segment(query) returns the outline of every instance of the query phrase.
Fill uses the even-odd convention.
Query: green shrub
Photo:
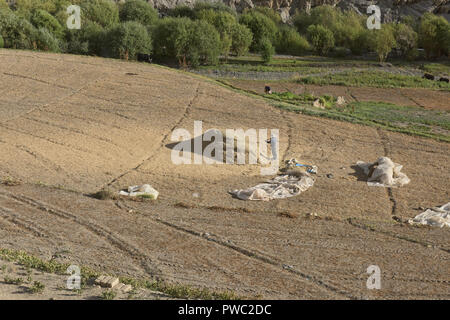
[[[106,45],[105,40],[107,35],[107,31],[103,27],[96,23],[88,21],[84,26],[82,32],[82,39],[86,40],[88,44],[88,54],[92,55],[103,56],[107,55]]]
[[[448,21],[443,17],[439,17],[430,13],[425,13],[427,14],[423,15],[419,26],[419,40],[420,44],[425,50],[427,57],[430,58],[434,56],[439,57],[443,55],[448,55],[450,51],[450,25]]]
[[[292,19],[294,25],[300,34],[304,35],[308,34],[308,28],[312,25],[319,25],[326,28],[332,32],[334,40],[336,46],[344,47],[352,50],[356,49],[355,42],[361,42],[361,35],[367,30],[366,25],[366,18],[357,14],[356,12],[350,10],[348,11],[342,11],[338,8],[327,5],[324,5],[313,8],[310,14],[303,12],[294,16]]]
[[[253,38],[252,31],[251,33],[250,29],[243,25],[239,24],[235,24],[233,27],[232,36],[232,45],[231,49],[233,53],[237,56],[239,56],[243,55],[247,53],[252,42]]]
[[[143,0],[127,0],[120,8],[119,14],[121,22],[130,21],[136,21],[144,25],[151,25],[157,22],[158,16],[158,12],[148,3]]]
[[[167,11],[167,15],[170,17],[186,17],[192,19],[196,19],[196,13],[193,8],[190,7],[185,5],[179,5],[172,9],[170,9]]]
[[[204,21],[199,20],[194,22],[190,31],[189,44],[187,58],[191,66],[195,67],[201,64],[213,65],[218,63],[220,51],[221,51],[220,35],[212,25]]]
[[[134,21],[126,21],[128,22],[121,23],[108,30],[106,37],[106,45],[108,56],[128,60],[136,60],[138,53],[142,53],[147,54],[151,53],[152,47],[151,37],[144,26],[138,22]]]
[[[88,54],[102,56],[107,56],[108,54],[106,43],[105,38],[106,40],[107,32],[98,24],[89,20],[84,23],[82,28],[79,30],[67,30],[65,39],[66,43],[63,51],[74,54]]]
[[[240,16],[239,22],[249,28],[253,34],[253,40],[250,49],[257,52],[259,50],[262,40],[266,41],[267,40],[273,42],[275,38],[277,30],[277,26],[271,19],[264,15],[258,12],[254,11],[250,11]]]
[[[89,41],[78,35],[81,35],[74,30],[70,30],[67,35],[66,38],[67,38],[63,51],[69,53],[74,54],[87,55],[89,52]]]
[[[195,16],[193,20],[197,19],[204,20],[207,22],[211,24],[213,24],[218,13],[212,9],[203,9],[195,13]]]
[[[380,30],[376,30],[375,43],[374,42],[375,47],[374,48],[378,56],[380,62],[384,62],[387,58],[389,54],[396,45],[393,29],[390,25],[384,24]]]
[[[258,12],[264,15],[273,21],[277,25],[282,23],[282,20],[280,14],[273,9],[268,7],[264,7],[258,6],[254,8],[249,10],[247,9],[243,12],[253,11]]]
[[[400,51],[402,56],[410,60],[414,59],[417,55],[418,35],[413,29],[412,27],[406,24],[400,24],[402,23],[396,25],[395,32],[395,39],[397,43],[397,47]]]
[[[174,18],[170,17],[159,20],[155,27],[153,34],[154,55],[158,60],[169,59],[177,60],[180,65],[186,65],[186,59],[189,43],[189,33],[192,27],[193,21],[186,17]]]
[[[21,17],[16,16],[11,10],[0,9],[0,34],[4,41],[4,48],[25,49],[34,49],[35,47],[34,38],[36,34],[36,29],[32,25],[32,24],[25,19]]]
[[[332,51],[332,56],[338,58],[344,58],[348,56],[349,54],[349,49],[348,49],[344,47],[334,47]]]
[[[0,34],[0,48],[4,48],[4,41],[2,36]]]
[[[301,55],[307,52],[310,48],[308,41],[298,33],[295,29],[291,27],[286,25],[279,26],[275,43],[276,52],[282,54],[297,55]]]
[[[56,18],[54,17],[49,13],[48,12],[41,9],[36,9],[38,10],[34,10],[31,16],[30,21],[36,28],[44,28],[51,32],[54,36],[60,39],[62,38],[64,34],[64,30],[63,28]]]
[[[322,55],[326,55],[330,49],[334,47],[334,37],[332,32],[327,28],[321,25],[310,25],[307,30],[308,38],[315,52]]]
[[[275,53],[275,50],[270,40],[266,38],[265,38],[261,40],[259,46],[259,51],[264,62],[267,63],[271,61],[272,57]]]
[[[400,23],[407,25],[412,28],[415,32],[418,32],[419,28],[420,20],[412,16],[408,15],[409,16],[404,16],[400,19]]]
[[[234,27],[237,23],[235,16],[227,12],[223,11],[215,11],[211,9],[204,9],[199,11],[197,15],[198,19],[203,20],[209,23],[215,27],[220,36],[221,49],[221,53],[227,58],[230,51],[232,45],[232,41],[233,31]]]
[[[108,28],[118,23],[119,21],[119,12],[118,7],[115,3],[110,0],[83,0],[81,4],[82,16],[84,23],[86,23],[86,20],[94,22],[104,28]]]
[[[352,42],[363,32],[367,30],[366,22],[366,18],[362,17],[353,11],[339,12],[338,19],[332,26],[328,27],[333,33],[335,39],[335,43],[337,46],[344,47],[350,49]]]
[[[220,36],[213,26],[205,21],[199,20],[193,21],[185,17],[183,18],[165,18],[159,21],[154,30],[154,49],[155,57],[160,60],[167,59],[172,60],[176,60],[180,66],[190,66],[194,67],[200,64],[213,64],[217,63],[221,48],[220,40]]]
[[[349,48],[353,54],[358,55],[368,52],[374,49],[375,35],[375,30],[363,29],[356,35],[352,41],[349,46]]]
[[[199,1],[194,3],[193,11],[197,14],[199,11],[206,10],[210,9],[216,12],[225,12],[236,16],[236,12],[230,7],[221,2],[213,2]]]
[[[31,14],[34,10],[43,10],[48,12],[54,16],[58,11],[65,10],[69,5],[74,4],[80,4],[81,0],[14,0],[15,4],[14,7],[16,11],[20,15],[29,19]]]
[[[50,32],[45,28],[40,28],[36,30],[35,30],[33,39],[35,44],[35,49],[41,50],[43,51],[60,52],[59,41],[58,39],[54,37],[52,33]]]
[[[338,25],[342,19],[342,12],[338,9],[334,7],[326,5],[314,7],[311,11],[310,14],[303,12],[294,16],[292,20],[294,25],[297,29],[300,34],[307,34],[308,28],[312,25],[319,25],[325,27],[330,30],[336,30]]]

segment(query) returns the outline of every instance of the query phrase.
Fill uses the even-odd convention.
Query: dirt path
[[[264,101],[237,94],[223,87],[185,74],[149,65],[97,58],[0,50],[1,87],[10,88],[2,94],[7,102],[0,106],[0,179],[9,176],[23,181],[22,186],[0,186],[0,247],[25,250],[44,259],[49,259],[58,251],[68,252],[58,258],[63,262],[85,265],[112,273],[143,278],[158,277],[171,281],[219,290],[232,290],[247,296],[299,299],[318,298],[449,298],[449,229],[419,228],[396,222],[393,218],[407,219],[419,213],[419,207],[431,207],[449,201],[449,144],[378,130],[372,128],[284,112],[267,105]],[[265,180],[259,173],[260,165],[173,165],[169,145],[173,129],[184,128],[193,133],[194,120],[203,120],[203,129],[214,128],[278,128],[280,132],[280,151],[283,158],[295,157],[320,168],[315,186],[298,197],[272,202],[244,202],[232,198],[227,192],[232,189],[248,187]],[[402,164],[412,183],[400,189],[369,188],[357,175],[352,167],[357,160],[373,160],[385,154]],[[107,186],[113,190],[140,183],[151,183],[161,194],[156,202],[99,201],[85,195]],[[383,290],[372,291],[366,289],[367,267],[374,263],[382,269]],[[282,216],[286,211],[299,216],[293,219]]]

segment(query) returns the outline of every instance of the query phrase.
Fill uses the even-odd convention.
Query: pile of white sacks
[[[302,192],[310,188],[314,184],[315,180],[308,172],[304,172],[295,174],[289,174],[289,171],[288,174],[280,175],[270,180],[250,188],[230,191],[231,194],[242,200],[256,200],[267,201],[277,199],[283,199],[299,195]]]
[[[397,163],[394,163],[390,158],[386,157],[380,157],[377,161],[373,162],[367,162],[358,161],[357,164],[364,172],[368,177],[367,184],[370,186],[393,187],[399,187],[409,183],[410,179],[405,174],[401,172],[403,166]]]
[[[411,224],[418,224],[434,226],[441,227],[445,226],[450,227],[450,202],[440,207],[431,208],[413,218],[408,221]]]
[[[139,186],[140,185],[132,186],[128,187],[128,191],[121,190],[118,195],[134,197],[139,196],[148,196],[155,200],[156,200],[159,194],[159,192],[152,187],[152,186],[148,184],[146,184]]]

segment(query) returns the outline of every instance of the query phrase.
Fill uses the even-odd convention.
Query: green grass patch
[[[296,80],[298,83],[318,85],[333,85],[359,87],[397,88],[422,88],[446,90],[450,91],[450,84],[443,82],[424,79],[418,76],[411,76],[396,74],[380,71],[373,71],[369,70],[359,71],[348,70],[348,71],[320,76],[309,76]]]
[[[155,200],[155,196],[152,194],[141,194],[143,195],[139,195],[136,197],[146,200]]]
[[[42,293],[44,290],[45,289],[45,285],[39,281],[34,281],[32,285],[29,289],[30,292],[33,293]]]
[[[445,62],[439,63],[435,62],[437,63],[425,63],[423,66],[423,70],[424,70],[430,73],[437,75],[445,74],[450,75],[450,62]]]
[[[112,290],[107,290],[102,293],[102,299],[105,300],[114,300],[114,298],[115,298],[117,294]]]
[[[4,283],[8,284],[21,285],[24,281],[23,279],[19,277],[20,278],[14,278],[7,276],[5,276],[4,279]]]
[[[179,284],[173,284],[161,281],[138,280],[130,278],[120,278],[120,281],[125,284],[130,284],[134,288],[145,288],[150,290],[157,291],[164,293],[174,298],[185,299],[217,300],[239,300],[244,298],[231,291],[225,291],[221,292],[215,291],[205,288],[198,288],[190,286]]]
[[[398,106],[393,104],[376,102],[356,102],[350,104],[343,108],[338,109],[334,108],[322,110],[312,108],[308,106],[279,104],[274,106],[285,110],[304,114],[314,116],[324,117],[336,120],[377,127],[392,131],[431,138],[441,141],[450,142],[450,112],[427,110],[417,107]]]
[[[442,110],[430,110],[415,106],[399,106],[394,104],[381,102],[357,102],[351,103],[344,107],[333,106],[325,109],[313,108],[311,100],[292,93],[272,93],[271,95],[259,94],[253,91],[236,87],[224,80],[217,80],[216,82],[231,89],[232,90],[253,97],[258,97],[270,102],[270,104],[280,109],[292,112],[299,113],[311,116],[321,117],[358,124],[372,126],[384,129],[391,131],[431,138],[440,141],[450,142],[450,112]]]
[[[308,103],[312,103],[318,99],[322,105],[327,108],[331,108],[335,105],[337,100],[335,97],[328,95],[319,96],[315,96],[309,93],[304,93],[299,95],[291,92],[284,92],[280,93],[274,92],[270,94],[263,95],[267,98],[278,101],[287,101],[293,103],[299,104]]]

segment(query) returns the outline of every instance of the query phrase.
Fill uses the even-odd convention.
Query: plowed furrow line
[[[145,105],[135,104],[131,102],[123,102],[111,99],[109,99],[94,95],[90,94],[82,93],[83,96],[106,102],[111,103],[118,105],[122,105],[124,106],[123,111],[140,111],[144,109],[144,108],[149,106]],[[131,107],[135,107],[138,109],[129,108],[131,105]],[[117,109],[117,107],[114,108]]]
[[[32,118],[26,117],[23,118],[32,121],[52,127],[71,132],[86,136],[100,141],[105,142],[121,149],[122,149],[122,147],[116,144],[116,143],[109,139],[95,135],[87,133],[82,130],[77,129],[75,128],[67,127],[60,125],[54,124],[47,121]]]
[[[378,128],[377,127],[377,132],[383,146],[384,154],[385,157],[390,157],[391,153],[391,149],[389,141],[389,139],[386,134],[382,129]],[[388,187],[387,186],[386,191],[386,192],[390,202],[392,203],[391,208],[391,213],[390,211],[391,216],[395,216],[397,207],[397,202],[393,194],[393,192],[392,188]]]
[[[18,215],[14,213],[14,211],[8,208],[0,206],[0,217],[4,219],[4,220],[25,231],[26,232],[33,234],[34,236],[41,237],[49,238],[49,236],[41,229],[35,226],[35,224],[30,221],[27,220],[19,217]]]
[[[44,80],[39,79],[23,75],[16,74],[7,72],[4,72],[3,74],[8,76],[21,78],[31,80],[45,84],[53,87],[71,90],[73,90],[72,88],[49,82]]]
[[[286,265],[273,260],[273,259],[259,253],[255,250],[247,249],[225,241],[205,235],[197,231],[180,226],[164,220],[158,217],[144,215],[159,223],[184,233],[189,234],[205,241],[213,242],[228,249],[233,250],[249,258],[254,259],[278,268],[282,271],[291,273],[315,284],[336,294],[338,294],[349,299],[359,299],[349,292],[335,286],[329,284],[318,277],[293,268],[285,268]],[[123,203],[121,204],[128,209],[134,209]]]
[[[286,162],[288,156],[292,156],[291,151],[293,136],[293,127],[286,112],[285,111],[281,111],[281,114],[285,121],[286,121],[288,128],[288,141],[287,146],[284,152],[283,157],[283,164],[285,160]]]
[[[10,127],[0,123],[0,127],[26,135],[31,136],[38,139],[44,140],[50,143],[62,146],[68,149],[70,149],[70,151],[76,150],[90,155],[94,154],[104,159],[105,158],[105,154],[98,153],[91,150],[90,150],[75,146],[71,144],[59,142],[44,136],[41,136],[36,134]]]
[[[29,154],[33,157],[39,162],[43,164],[47,168],[55,170],[57,172],[63,173],[64,175],[73,179],[73,181],[79,181],[78,179],[74,179],[72,175],[61,167],[55,163],[51,160],[47,158],[42,155],[35,152],[31,150],[27,147],[23,145],[12,145],[16,148]]]
[[[99,119],[94,120],[87,118],[79,116],[74,115],[74,114],[57,111],[51,111],[55,114],[61,115],[70,121],[69,118],[71,118],[81,120],[87,123],[91,123],[95,125],[103,125],[103,126],[121,130],[123,130],[123,127],[120,127],[113,124],[98,120]]]
[[[129,173],[137,170],[148,161],[149,161],[159,154],[159,150],[163,149],[166,142],[169,136],[189,115],[193,104],[199,95],[200,83],[198,83],[197,88],[193,97],[186,107],[184,113],[171,129],[170,131],[165,134],[161,140],[158,150],[154,152],[148,157],[139,163],[138,165],[131,169],[126,171],[110,181],[106,186],[110,186],[124,176]]]
[[[130,120],[138,123],[139,119],[122,114],[116,111],[110,110],[112,109],[108,109],[97,107],[92,107],[93,109],[98,110],[105,113],[114,115],[119,117],[123,119]]]
[[[99,237],[105,240],[113,246],[126,254],[131,258],[140,262],[142,268],[151,276],[160,276],[162,275],[161,271],[154,266],[154,263],[151,258],[134,246],[121,238],[115,235],[109,230],[98,225],[91,220],[86,220],[79,217],[66,211],[49,207],[48,205],[22,195],[14,195],[0,191],[0,194],[15,200],[21,203],[67,220],[74,222]]]
[[[42,108],[45,108],[50,106],[53,104],[58,104],[59,102],[64,100],[67,101],[68,99],[76,94],[80,93],[83,89],[100,80],[100,78],[98,78],[86,84],[78,89],[68,88],[69,89],[73,91],[67,95],[56,100],[42,105],[37,106],[34,108],[14,118],[9,119],[4,122],[9,122],[18,119],[23,116],[31,113]]]
[[[362,229],[367,231],[374,232],[389,236],[396,239],[401,240],[420,245],[429,249],[428,247],[429,243],[422,242],[402,236],[397,235],[392,233],[392,232],[380,230],[373,228],[357,222],[355,218],[348,218],[347,221],[351,226]],[[446,248],[441,246],[434,247],[446,253],[450,253],[450,248]]]

